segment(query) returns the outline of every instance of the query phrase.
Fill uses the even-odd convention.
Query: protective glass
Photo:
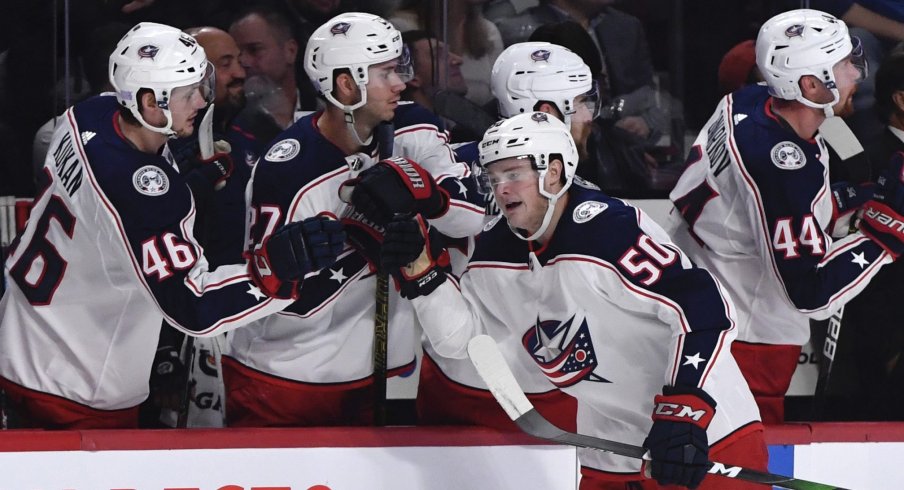
[[[862,81],[868,76],[869,70],[868,63],[861,40],[856,36],[851,36],[852,48],[851,54],[850,56],[852,65],[856,68],[860,74],[858,81]]]

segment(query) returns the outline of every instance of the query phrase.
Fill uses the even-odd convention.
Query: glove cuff
[[[663,386],[663,394],[655,396],[652,417],[653,421],[664,420],[676,422],[691,423],[705,430],[709,425],[715,413],[716,402],[706,392],[699,388],[686,386],[667,386]]]
[[[904,218],[890,207],[878,201],[870,201],[866,204],[860,225],[861,231],[896,259],[904,252]]]

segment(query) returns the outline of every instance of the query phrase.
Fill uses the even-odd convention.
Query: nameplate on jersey
[[[596,201],[589,201],[582,203],[576,207],[573,213],[573,221],[579,224],[587,222],[608,208],[608,204]]]
[[[54,160],[54,166],[56,175],[61,185],[70,197],[80,188],[83,180],[83,164],[74,146],[72,138],[72,133],[66,132],[56,147],[51,153]]]
[[[282,162],[290,160],[299,154],[301,145],[297,139],[291,138],[279,141],[271,147],[265,156],[265,160],[273,162]]]
[[[800,147],[795,143],[788,141],[784,141],[775,145],[771,151],[771,158],[774,164],[779,168],[785,170],[795,170],[803,167],[806,163],[806,157]]]
[[[727,141],[728,133],[726,122],[721,116],[707,129],[707,141],[705,150],[709,160],[710,167],[713,171],[713,174],[716,178],[730,163]]]
[[[143,195],[152,196],[159,196],[165,194],[169,189],[170,185],[168,177],[162,169],[154,165],[145,165],[133,173],[133,184],[136,190]]]

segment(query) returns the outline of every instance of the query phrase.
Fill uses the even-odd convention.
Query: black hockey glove
[[[873,199],[865,204],[864,211],[860,224],[861,231],[889,253],[896,259],[904,252],[904,194],[904,153],[898,152],[893,156],[889,165],[877,180],[877,186]]]
[[[440,217],[448,210],[450,197],[447,192],[439,187],[431,175],[417,163],[401,157],[394,157],[381,161],[364,171],[357,177],[343,183],[343,187],[352,186],[351,204],[366,217],[381,226],[387,224],[396,214],[411,215],[420,214],[429,219]]]
[[[651,476],[661,485],[681,485],[690,488],[695,488],[700,485],[710,466],[708,458],[709,446],[706,430],[715,413],[716,402],[702,389],[682,386],[664,386],[662,395],[658,395],[654,398],[653,425],[643,444],[650,452],[652,458],[651,467]]]
[[[441,235],[435,228],[429,227],[422,216],[418,215],[413,218],[400,218],[387,224],[381,260],[396,280],[402,297],[408,299],[429,295],[446,280],[446,273],[451,271],[450,258],[448,252],[443,246]]]
[[[299,285],[307,273],[328,267],[334,263],[344,247],[346,235],[341,222],[322,216],[318,216],[280,226],[272,235],[265,239],[261,247],[254,252],[250,265],[250,271],[254,281],[267,296],[282,298],[296,298]]]
[[[181,398],[187,382],[188,369],[185,365],[180,355],[180,348],[176,345],[160,345],[157,350],[155,355],[149,384],[151,400],[156,407],[176,410],[180,408]],[[166,326],[162,328],[170,328]]]

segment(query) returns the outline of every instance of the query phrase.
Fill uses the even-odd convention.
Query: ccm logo
[[[866,210],[866,215],[870,218],[887,227],[900,233],[904,233],[904,222],[894,218],[874,208],[871,207]]]
[[[695,421],[699,421],[705,417],[707,413],[705,409],[695,410],[689,406],[672,403],[661,403],[663,402],[657,404],[653,414],[681,418],[689,418]]]
[[[713,463],[713,465],[708,471],[708,473],[722,475],[733,478],[737,477],[740,472],[742,468],[735,466],[726,466],[721,463]]]

